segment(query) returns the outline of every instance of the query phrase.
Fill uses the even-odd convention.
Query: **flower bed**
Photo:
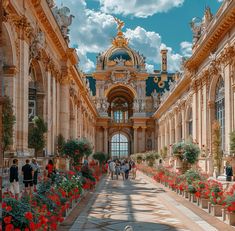
[[[92,189],[101,176],[100,168],[94,165],[90,173],[89,177],[84,177],[81,172],[77,171],[59,172],[52,177],[52,179],[48,179],[39,183],[37,192],[34,192],[31,197],[27,196],[22,196],[18,201],[9,193],[5,193],[3,199],[2,207],[3,211],[3,230],[8,231],[42,231],[57,230],[58,225],[64,220],[70,208],[72,208],[75,203],[84,192],[86,190]]]
[[[208,208],[210,203],[209,211],[215,216],[222,216],[222,208],[224,208],[228,218],[231,218],[234,213],[235,216],[235,184],[228,190],[224,190],[222,184],[215,180],[208,180],[207,176],[204,175],[194,170],[189,170],[184,174],[180,174],[176,172],[171,171],[171,169],[165,168],[161,166],[158,168],[152,168],[144,165],[140,164],[136,167],[142,172],[153,178],[154,180],[167,186],[173,190],[188,198],[188,194],[190,200],[194,202],[196,201],[191,199],[197,197],[197,204],[204,208]],[[235,218],[234,222],[228,221],[229,224],[235,224]]]

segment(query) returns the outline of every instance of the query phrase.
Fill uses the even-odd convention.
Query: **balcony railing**
[[[129,125],[129,126],[133,124],[131,120],[129,119],[117,120],[111,119],[110,122],[110,124],[116,126],[114,125],[121,126],[125,126]]]

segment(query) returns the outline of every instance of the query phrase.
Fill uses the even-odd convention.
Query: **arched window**
[[[116,99],[111,103],[111,109],[112,119],[117,123],[123,123],[128,120],[129,115],[128,110],[128,104],[124,98],[121,97]]]
[[[112,157],[120,158],[125,157],[127,157],[129,152],[128,145],[128,140],[126,136],[120,133],[118,133],[113,136],[111,140],[111,153]]]
[[[220,123],[221,144],[222,151],[223,149],[224,151],[225,141],[225,112],[224,88],[224,82],[222,77],[220,77],[218,81],[216,86],[215,99],[215,116],[216,120]]]
[[[37,93],[36,80],[36,76],[34,68],[30,67],[29,74],[29,91],[28,112],[28,118],[29,122],[32,122],[32,120],[37,114],[37,110],[36,112],[37,104],[36,106],[37,100]]]

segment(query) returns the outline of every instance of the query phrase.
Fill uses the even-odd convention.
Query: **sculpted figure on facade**
[[[45,36],[43,32],[39,30],[35,35],[32,41],[29,50],[30,48],[30,58],[40,59],[41,57],[41,51],[45,46]]]
[[[69,15],[70,11],[71,10],[67,7],[58,8],[57,6],[52,10],[58,24],[61,30],[62,34],[64,38],[68,39],[68,35],[69,31],[68,27],[70,26],[74,17],[73,15]]]
[[[202,23],[200,18],[196,17],[195,18],[194,17],[190,23],[190,26],[193,33],[193,44],[194,44],[198,41],[201,36],[202,30]]]
[[[156,109],[159,107],[160,103],[160,93],[157,93],[156,89],[154,89],[154,90],[151,95],[152,95],[153,101],[153,108]]]

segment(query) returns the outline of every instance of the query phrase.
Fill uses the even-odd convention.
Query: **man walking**
[[[35,158],[33,158],[31,164],[33,171],[34,175],[33,173],[33,179],[34,191],[38,190],[36,188],[38,179],[38,175],[40,171],[40,168]]]
[[[33,169],[31,165],[30,164],[29,165],[30,161],[29,159],[26,159],[26,164],[22,167],[23,181],[23,182],[25,186],[25,193],[27,193],[27,189],[29,188],[29,195],[33,194],[32,193],[33,179]]]
[[[13,159],[13,163],[11,167],[10,168],[10,180],[9,178],[10,184],[10,191],[13,195],[16,198],[14,199],[18,199],[20,190],[19,189],[19,185],[18,168],[18,161],[17,159]]]

